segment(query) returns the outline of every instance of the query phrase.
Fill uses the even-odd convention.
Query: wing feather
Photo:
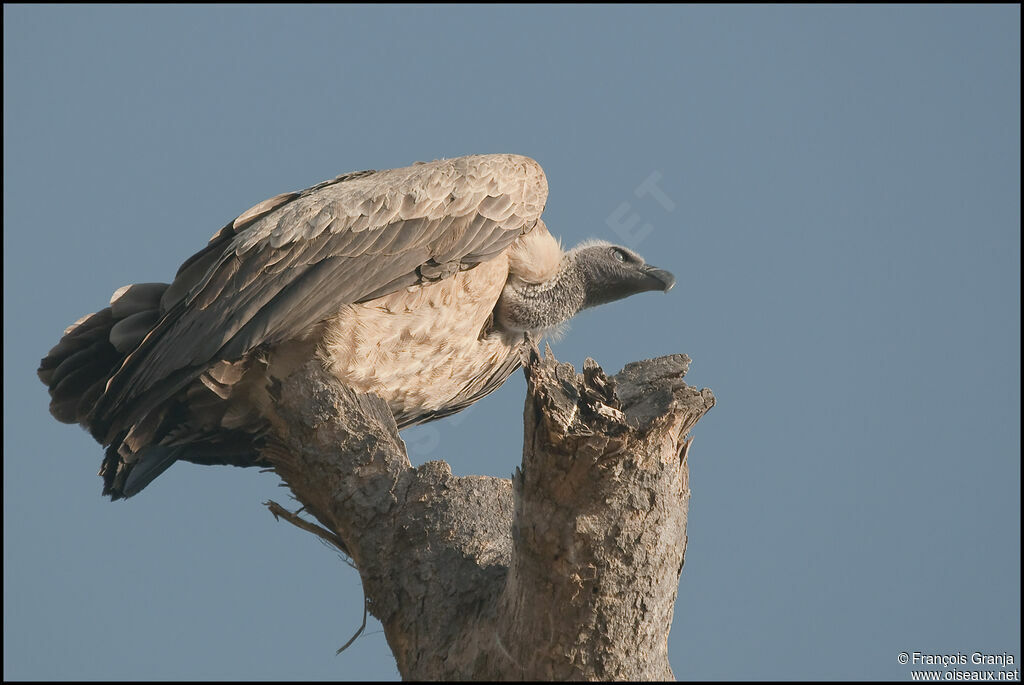
[[[519,155],[479,155],[416,165],[401,169],[345,175],[298,193],[285,193],[255,206],[215,235],[208,247],[186,262],[161,301],[161,320],[111,379],[94,412],[96,431],[108,440],[127,421],[131,423],[219,360],[234,361],[257,347],[298,337],[348,304],[373,299],[419,282],[418,268],[430,262],[464,264],[464,269],[491,258],[536,224],[546,202],[547,183],[539,164]]]

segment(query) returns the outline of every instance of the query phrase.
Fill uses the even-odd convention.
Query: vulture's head
[[[510,278],[498,303],[496,320],[500,328],[509,331],[531,331],[543,334],[558,328],[581,310],[625,298],[631,295],[648,291],[669,291],[676,281],[671,272],[646,264],[642,257],[632,250],[603,241],[588,241],[561,255],[553,275],[543,280],[525,281],[519,278]]]
[[[647,264],[641,256],[627,248],[600,241],[581,245],[569,253],[583,280],[584,299],[580,310],[622,299],[631,295],[648,291],[668,291],[675,285],[675,278],[670,272]]]

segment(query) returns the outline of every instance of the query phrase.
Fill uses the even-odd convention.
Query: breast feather
[[[341,381],[359,392],[373,392],[387,401],[396,415],[443,408],[470,383],[489,374],[493,367],[507,356],[515,343],[502,335],[481,335],[508,277],[508,258],[504,254],[454,276],[355,305],[347,305],[326,325],[320,351],[328,367]]]

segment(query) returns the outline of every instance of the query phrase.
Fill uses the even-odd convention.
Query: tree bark
[[[523,461],[511,480],[476,476],[456,477],[442,460],[412,467],[387,404],[375,396],[358,394],[336,382],[314,361],[285,379],[275,391],[276,428],[264,454],[306,509],[326,529],[319,533],[350,555],[361,576],[369,611],[379,618],[404,679],[663,680],[673,678],[666,646],[685,550],[689,493],[687,433],[716,402],[710,390],[697,390],[682,382],[690,361],[684,354],[629,364],[612,378],[588,358],[582,374],[533,348],[524,364],[528,385],[525,413]]]

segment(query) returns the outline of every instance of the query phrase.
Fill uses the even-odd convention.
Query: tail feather
[[[134,313],[118,321],[112,326],[109,336],[110,343],[121,353],[126,355],[131,353],[142,341],[159,320],[159,310],[149,310]]]
[[[121,287],[112,295],[110,305],[114,318],[120,320],[127,318],[133,314],[145,311],[159,311],[161,298],[169,286],[164,283],[140,283]]]
[[[104,392],[108,381],[121,366],[126,357],[145,335],[146,324],[159,319],[159,301],[169,284],[147,283],[126,286],[115,292],[110,306],[80,319],[66,329],[62,338],[41,361],[37,372],[40,379],[48,387],[51,398],[50,412],[58,420],[65,423],[79,423],[95,435],[90,417],[91,411]],[[115,499],[137,493],[173,463],[181,449],[149,446],[130,463],[125,463],[118,454],[119,440],[109,446],[101,472],[105,482],[104,492]]]
[[[142,490],[178,460],[202,464],[214,464],[239,466],[270,465],[258,458],[253,449],[252,435],[227,431],[219,435],[220,440],[191,442],[175,445],[151,444],[138,451],[131,462],[126,462],[114,445],[108,448],[99,474],[104,478],[103,494],[116,500],[133,496]]]
[[[97,381],[80,395],[75,410],[75,421],[83,426],[87,426],[89,416],[95,404],[105,390],[106,383],[106,379],[104,378]]]
[[[63,337],[42,360],[37,373],[41,381],[48,386],[51,397],[50,412],[60,421],[67,423],[79,423],[91,430],[88,415],[92,407],[102,394],[108,380],[120,367],[128,353],[145,336],[144,323],[158,320],[160,298],[169,285],[160,283],[146,283],[126,286],[115,292],[109,307],[84,317],[66,329]]]
[[[107,380],[121,363],[122,358],[103,333],[108,330],[112,320],[107,309],[92,316],[92,320],[86,322],[91,327],[84,330],[80,327],[64,337],[41,362],[38,372],[39,378],[48,386],[51,397],[50,410],[54,417],[65,423],[81,422],[86,428],[90,427],[83,421],[91,406],[79,411],[83,396],[98,397],[93,387],[98,385],[101,393]]]
[[[119,494],[126,498],[137,494],[171,466],[184,453],[186,448],[182,446],[172,447],[156,445],[142,450],[138,455],[138,459],[128,470]]]
[[[49,371],[48,379],[44,380],[48,385],[56,386],[70,373],[93,363],[97,360],[112,356],[109,349],[108,340],[98,340],[64,358],[56,367]],[[108,361],[112,363],[114,359]]]
[[[83,318],[65,330],[65,334],[57,345],[50,350],[47,356],[42,359],[37,373],[41,381],[48,386],[52,384],[54,375],[61,364],[77,353],[82,351],[95,343],[109,343],[109,331],[113,320],[109,307]]]
[[[94,386],[103,384],[105,375],[110,367],[99,362],[73,370],[59,382],[51,386],[51,398],[50,411],[59,420],[65,423],[75,423],[84,418],[79,412],[82,397]]]
[[[63,422],[85,424],[86,417],[105,387],[108,370],[119,364],[119,354],[105,341],[100,340],[72,354],[65,359],[54,369],[39,373],[40,377],[50,386],[52,399],[50,410],[53,415]]]
[[[82,424],[106,449],[100,472],[104,482],[103,493],[115,500],[130,497],[141,491],[179,459],[201,464],[261,465],[254,442],[257,438],[246,424],[226,429],[218,417],[211,424],[208,418],[226,410],[224,398],[230,395],[230,386],[240,381],[247,365],[238,363],[215,368],[201,386],[215,405],[204,419],[190,424],[193,409],[184,393],[191,377],[173,375],[161,382],[170,390],[133,400],[113,417],[97,417],[96,405],[104,401],[110,380],[160,321],[161,303],[169,284],[149,283],[125,286],[114,293],[109,307],[84,317],[66,329],[62,338],[41,361],[37,373],[51,395],[50,413],[61,422]],[[183,394],[175,400],[172,396],[180,390]]]

